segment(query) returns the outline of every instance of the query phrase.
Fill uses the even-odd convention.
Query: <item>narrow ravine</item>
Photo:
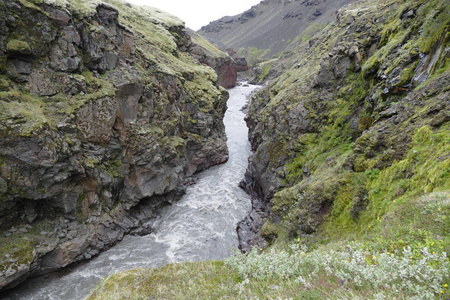
[[[246,216],[251,209],[251,197],[238,187],[239,181],[243,178],[250,153],[250,147],[247,137],[247,129],[241,109],[246,102],[248,95],[258,86],[239,86],[229,90],[228,108],[224,120],[228,142],[230,157],[228,162],[199,174],[197,183],[188,188],[185,196],[179,201],[167,207],[163,210],[159,219],[151,222],[155,232],[145,236],[126,236],[122,242],[87,263],[76,268],[68,275],[54,280],[39,278],[32,279],[18,287],[7,295],[7,299],[84,299],[102,278],[118,271],[141,267],[147,268],[163,266],[168,263],[177,262],[211,260],[220,260],[229,256],[232,248],[238,248],[238,238],[235,230],[238,222]]]

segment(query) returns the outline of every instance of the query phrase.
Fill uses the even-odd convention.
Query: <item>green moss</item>
[[[4,74],[6,72],[7,62],[7,57],[5,56],[1,56],[0,59],[0,74]],[[0,90],[1,92],[1,88]]]
[[[410,83],[415,73],[415,70],[419,62],[417,60],[417,62],[411,65],[406,68],[402,69],[400,76],[400,79],[396,86],[402,86],[407,84]]]
[[[283,226],[281,223],[273,223],[270,221],[266,221],[262,227],[261,230],[261,235],[270,242],[274,242],[276,240],[283,240],[287,239],[287,230]]]
[[[7,51],[9,52],[23,54],[31,54],[31,49],[27,42],[13,39],[14,40],[10,40],[7,44]]]
[[[303,32],[296,37],[290,44],[293,45],[297,44],[299,42],[304,43],[316,34],[324,29],[324,28],[328,25],[319,23],[311,22],[303,31]]]
[[[262,73],[258,75],[257,81],[262,82],[266,79],[269,74],[271,67],[270,63],[267,63],[263,65]]]
[[[122,165],[122,162],[120,158],[116,158],[109,161],[102,167],[104,167],[107,174],[113,178],[122,178],[124,177]]]
[[[39,3],[39,2],[35,0],[36,1],[26,0],[19,0],[21,4],[25,7],[29,9],[35,10],[41,12],[42,10],[36,5],[32,2],[36,2],[35,1]]]
[[[94,168],[98,166],[101,162],[99,159],[90,157],[86,157],[82,162],[85,167],[93,169]]]
[[[449,31],[450,25],[450,9],[449,5],[439,1],[436,4],[436,1],[432,1],[434,5],[433,7],[431,3],[426,7],[422,9],[431,11],[426,15],[425,21],[421,29],[420,43],[419,47],[421,52],[426,53],[430,52],[437,42]]]
[[[8,80],[4,78],[0,77],[0,93],[2,92],[6,92],[10,90],[10,84],[9,80]],[[0,100],[6,101],[4,99],[10,97],[6,97],[2,96],[5,94],[0,94]],[[1,66],[0,68],[1,70]]]
[[[391,71],[398,67],[402,69],[400,81],[397,86],[403,85],[408,83],[412,77],[414,65],[404,68],[412,61],[412,57],[417,56],[418,52],[427,53],[431,52],[437,43],[444,37],[450,23],[450,18],[449,7],[441,1],[437,0],[431,1],[417,1],[413,3],[409,2],[399,5],[395,11],[388,12],[387,22],[380,28],[380,41],[378,45],[378,49],[372,56],[367,59],[362,68],[364,74],[366,78],[377,73],[380,66],[388,66],[381,71],[388,76]],[[414,10],[417,15],[414,19],[406,20],[401,19],[403,13],[408,10]]]
[[[448,124],[434,131],[428,126],[421,127],[414,132],[413,143],[405,158],[394,163],[390,166],[382,170],[368,170],[363,174],[355,174],[360,182],[352,180],[350,185],[346,184],[338,193],[331,213],[322,227],[323,234],[332,237],[362,235],[364,231],[369,230],[388,214],[397,210],[399,203],[406,206],[414,199],[420,198],[422,194],[450,190],[450,158],[445,156],[445,153],[450,153],[449,143],[450,139],[450,125]],[[364,184],[367,191],[367,207],[361,212],[357,223],[352,217],[352,210],[355,194]],[[410,206],[413,213],[417,213],[417,208]],[[434,229],[426,227],[430,232]],[[415,222],[420,222],[420,219],[415,219]]]
[[[24,237],[18,238],[9,237],[9,238],[0,237],[0,243],[3,247],[0,247],[0,263],[0,271],[4,271],[11,267],[16,268],[20,265],[30,265],[34,258],[33,252],[34,248],[37,244],[37,242],[31,238]],[[1,260],[7,255],[9,255],[9,259],[16,261],[15,263],[6,262]]]
[[[352,136],[355,134],[351,128],[348,120],[354,115],[354,111],[358,105],[364,98],[368,91],[368,84],[361,82],[363,76],[359,76],[357,80],[353,81],[351,79],[349,85],[341,89],[340,93],[336,101],[329,103],[328,122],[320,127],[320,134],[311,134],[301,135],[294,147],[297,154],[291,161],[286,164],[287,176],[286,176],[288,183],[293,184],[299,181],[302,177],[304,166],[312,173],[319,168],[327,168],[327,160],[347,155],[351,149],[352,145]]]
[[[199,74],[194,74],[192,80],[184,81],[184,86],[186,93],[186,99],[190,102],[198,105],[200,110],[205,113],[209,113],[215,110],[220,102],[219,100],[223,98],[220,90],[214,89],[211,88],[211,81],[215,81],[217,77],[213,75],[212,76],[211,80],[202,76],[199,76]]]
[[[9,133],[11,129],[16,128],[18,135],[28,136],[35,130],[48,123],[47,118],[44,113],[44,109],[45,105],[39,97],[32,96],[28,94],[19,92],[14,90],[10,90],[7,92],[0,92],[0,127],[5,135]]]

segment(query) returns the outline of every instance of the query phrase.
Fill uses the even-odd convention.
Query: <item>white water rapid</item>
[[[127,236],[116,246],[102,253],[87,263],[79,266],[63,277],[54,280],[38,278],[30,280],[9,293],[5,299],[13,300],[18,299],[43,300],[41,299],[63,300],[84,299],[102,278],[119,271],[139,267],[149,268],[162,266],[168,263],[176,262],[212,260],[222,260],[230,255],[230,249],[239,247],[236,229],[237,223],[247,215],[251,208],[251,199],[237,184],[243,179],[250,153],[250,147],[247,137],[248,132],[241,109],[246,102],[247,97],[257,86],[240,86],[229,90],[230,96],[224,121],[228,139],[229,161],[199,174],[197,183],[187,189],[186,195],[179,201],[163,209],[160,219],[153,223],[154,233],[144,236]]]

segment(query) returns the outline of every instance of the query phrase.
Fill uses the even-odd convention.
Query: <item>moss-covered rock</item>
[[[7,43],[6,48],[7,52],[13,54],[22,54],[26,55],[31,54],[31,49],[27,42],[19,40],[13,39]]]

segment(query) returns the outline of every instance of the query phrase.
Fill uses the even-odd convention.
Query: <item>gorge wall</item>
[[[119,241],[124,234],[136,229],[146,220],[155,216],[160,207],[175,200],[183,194],[186,179],[193,174],[226,161],[228,157],[223,120],[228,93],[218,85],[234,86],[233,78],[220,79],[208,65],[232,74],[234,66],[229,56],[215,49],[205,41],[200,45],[193,43],[181,20],[154,9],[137,7],[118,0],[101,1],[0,1],[0,289],[16,285],[30,275],[48,272],[91,257]]]
[[[271,82],[253,98],[247,118],[252,147],[255,152],[250,161],[250,171],[254,176],[253,187],[259,190],[270,211],[262,228],[262,235],[270,241],[291,239],[298,236],[313,239],[319,235],[323,238],[338,238],[368,234],[381,220],[392,217],[398,208],[417,205],[417,198],[431,193],[448,192],[450,186],[449,157],[450,119],[450,6],[444,1],[402,1],[380,0],[376,1],[358,1],[338,11],[336,23],[310,38],[304,40],[284,58],[288,68],[283,74]],[[448,193],[439,203],[448,203]],[[435,231],[434,235],[446,235]]]

